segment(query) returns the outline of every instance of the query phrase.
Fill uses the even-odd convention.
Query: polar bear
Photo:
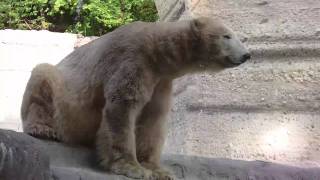
[[[95,145],[100,166],[111,172],[133,178],[154,179],[173,179],[169,172],[160,167],[160,157],[166,134],[166,115],[169,111],[172,86],[172,81],[176,78],[189,73],[208,71],[218,72],[226,68],[237,66],[243,63],[250,58],[249,52],[230,29],[218,20],[204,17],[196,19],[176,22],[158,22],[154,23],[136,22],[123,26],[75,50],[55,66],[48,64],[40,64],[33,69],[24,94],[21,111],[24,132],[36,137],[52,139],[72,144]]]

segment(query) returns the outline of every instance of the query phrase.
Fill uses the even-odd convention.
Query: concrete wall
[[[47,31],[34,31],[12,30],[0,30],[0,128],[22,131],[20,120],[20,107],[24,90],[32,69],[36,64],[45,62],[47,63],[56,64],[64,57],[74,49],[75,44],[77,41],[77,35],[65,33],[55,33]]]
[[[291,0],[180,0],[179,2],[155,0],[160,13],[160,19],[166,21],[174,19],[186,19],[200,16],[217,17],[223,19],[226,24],[232,27],[241,38],[246,39],[246,43],[253,55],[252,60],[242,66],[216,74],[202,74],[184,77],[176,81],[174,106],[172,110],[169,137],[166,148],[166,152],[170,152],[215,157],[224,157],[236,159],[257,160],[265,160],[304,166],[318,166],[320,162],[320,118],[319,114],[320,100],[320,22],[320,0],[309,0],[303,1]],[[186,9],[181,13],[174,9]]]

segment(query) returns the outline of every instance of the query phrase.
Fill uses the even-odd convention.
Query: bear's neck
[[[147,47],[150,53],[148,59],[153,66],[153,67],[159,74],[173,78],[177,78],[186,74],[194,71],[196,64],[200,51],[200,41],[198,37],[192,32],[189,21],[183,22],[178,22],[162,24],[155,32],[152,39],[153,39],[152,44]]]

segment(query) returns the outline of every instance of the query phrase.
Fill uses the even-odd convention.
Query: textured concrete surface
[[[77,180],[81,179],[86,180],[130,180],[123,176],[112,175],[107,172],[100,170],[95,164],[94,153],[88,148],[71,146],[55,142],[38,140],[22,133],[0,129],[0,180]],[[302,179],[313,180],[320,178],[320,168],[301,168],[259,161],[245,161],[222,159],[216,159],[192,156],[172,155],[163,155],[162,164],[168,169],[175,174],[177,180],[254,180],[265,179],[298,180]]]
[[[320,17],[320,6],[318,0],[306,0],[302,1],[298,0],[229,0],[171,0],[155,0],[158,11],[159,12],[160,20],[167,21],[171,21],[179,19],[184,19],[186,14],[190,17],[200,16],[217,17],[221,18],[237,31],[250,36],[250,38],[266,36],[264,37],[296,37],[300,36],[307,37],[320,35],[320,24],[317,22]],[[180,12],[176,10],[180,8]]]
[[[227,24],[233,28],[249,48],[253,55],[253,59],[239,67],[216,74],[211,73],[188,76],[176,80],[174,91],[175,97],[173,104],[168,142],[166,148],[166,152],[180,153],[213,157],[224,157],[236,159],[257,160],[265,160],[303,166],[320,166],[320,140],[320,123],[319,119],[320,95],[319,85],[320,81],[320,22],[320,0],[308,0],[304,1],[292,0],[188,0],[166,1],[156,1],[161,20],[168,21],[179,19],[185,19],[200,16],[219,17]],[[176,11],[176,9],[184,9],[184,12]]]

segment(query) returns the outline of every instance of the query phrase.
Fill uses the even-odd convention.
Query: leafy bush
[[[49,30],[62,32],[66,31],[76,33],[80,33],[84,35],[100,35],[112,30],[119,26],[136,20],[149,21],[156,21],[158,18],[156,9],[153,0],[0,0],[0,29],[8,28],[17,29],[49,29]]]

